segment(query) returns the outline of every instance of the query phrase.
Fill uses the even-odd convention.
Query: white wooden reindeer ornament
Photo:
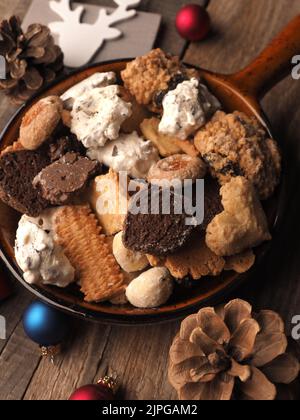
[[[65,65],[69,67],[79,67],[89,62],[106,41],[117,39],[124,34],[118,29],[111,26],[132,18],[137,14],[136,10],[128,8],[138,6],[142,0],[113,0],[118,6],[114,11],[110,13],[105,9],[101,8],[95,23],[91,24],[83,23],[82,19],[85,9],[82,5],[73,10],[71,0],[51,0],[49,3],[51,9],[64,20],[53,22],[48,25],[51,31],[59,36],[59,43],[65,55]]]

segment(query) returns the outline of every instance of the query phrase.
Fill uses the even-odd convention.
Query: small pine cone
[[[201,309],[197,314],[190,316],[183,321],[179,332],[174,341],[170,350],[169,381],[176,390],[181,400],[274,400],[278,396],[281,385],[290,385],[299,375],[299,362],[296,357],[287,351],[288,341],[284,333],[284,324],[279,315],[271,311],[262,311],[257,315],[252,313],[252,308],[250,304],[241,300],[233,300],[224,307],[217,310],[210,308]]]
[[[29,99],[32,95],[55,79],[63,70],[63,54],[60,48],[56,45],[48,27],[38,24],[34,24],[30,25],[25,33],[22,31],[20,20],[17,16],[13,16],[8,20],[3,20],[0,24],[0,32],[2,39],[0,42],[0,53],[6,60],[6,80],[0,80],[0,89],[4,90],[7,95],[12,98],[14,102],[21,103]]]

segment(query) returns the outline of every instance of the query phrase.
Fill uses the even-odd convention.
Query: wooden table
[[[0,313],[6,317],[8,329],[8,341],[0,341],[0,399],[66,399],[76,387],[93,382],[107,372],[117,372],[122,383],[122,393],[125,399],[173,399],[177,396],[167,381],[167,363],[170,344],[179,326],[179,321],[164,325],[138,328],[110,327],[76,321],[63,354],[57,357],[54,365],[40,358],[36,345],[24,336],[21,321],[22,313],[33,297],[17,285],[15,296],[0,306]],[[284,223],[274,239],[271,252],[251,283],[235,292],[234,297],[242,297],[252,302],[255,308],[269,308],[280,312],[286,323],[287,332],[291,332],[291,318],[300,312],[300,264],[299,251],[300,225],[298,219],[300,212],[300,196],[298,184],[300,177],[300,109],[299,105],[300,81],[295,81],[290,77],[275,88],[264,100],[264,107],[276,134],[284,146],[287,159],[285,171],[288,183],[288,199]],[[167,50],[180,55],[186,62],[229,73],[239,69],[252,59],[291,18],[300,13],[300,0],[212,0],[209,8],[214,24],[214,31],[211,37],[203,43],[188,45],[177,36],[174,26],[174,17],[179,7],[187,1],[178,0],[143,0],[141,9],[161,13],[165,19],[157,44]],[[7,17],[13,13],[23,16],[31,0],[0,0],[0,17]],[[0,125],[1,130],[14,110],[5,98],[1,96]],[[110,4],[109,0],[101,0],[101,4]]]

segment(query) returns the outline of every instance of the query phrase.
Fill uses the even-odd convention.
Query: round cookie
[[[182,154],[177,154],[168,157],[159,161],[154,165],[151,168],[148,175],[148,182],[153,184],[162,186],[166,184],[166,181],[181,180],[179,181],[190,180],[194,182],[198,179],[202,179],[205,177],[207,169],[206,165],[200,158],[196,157],[192,157],[188,155]]]
[[[163,305],[170,297],[173,291],[173,281],[168,269],[161,267],[153,268],[143,273],[138,277],[132,281],[126,290],[126,296],[129,302],[134,306],[140,308],[154,308]]]
[[[167,190],[149,188],[144,189],[134,196],[130,204],[128,213],[124,223],[123,242],[126,247],[133,251],[159,256],[164,256],[175,252],[186,244],[195,228],[195,224],[192,224],[193,218],[184,211],[178,212],[177,209],[183,207],[183,196]],[[166,201],[169,201],[170,205],[165,207]]]
[[[141,254],[142,253],[132,251],[128,249],[124,246],[122,238],[124,232],[120,232],[114,237],[113,244],[113,253],[118,263],[123,270],[128,273],[132,273],[144,270],[149,264],[148,260],[145,255]]]

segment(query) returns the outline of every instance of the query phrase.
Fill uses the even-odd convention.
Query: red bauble
[[[114,400],[114,397],[113,390],[109,388],[109,387],[102,384],[96,384],[92,385],[87,385],[80,388],[73,393],[69,399],[69,400],[78,401],[107,401]]]
[[[178,13],[176,19],[176,27],[180,35],[184,38],[189,41],[199,41],[205,38],[208,34],[210,30],[211,26],[211,22],[210,17],[208,13],[204,7],[195,4],[191,4],[183,7]]]

